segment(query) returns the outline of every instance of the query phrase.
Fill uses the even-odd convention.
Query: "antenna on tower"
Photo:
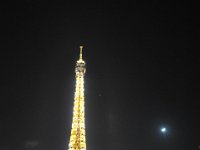
[[[82,60],[82,52],[83,46],[80,46],[80,55],[79,59]]]

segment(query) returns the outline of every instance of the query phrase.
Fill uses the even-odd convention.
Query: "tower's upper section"
[[[83,46],[80,46],[80,49],[79,60],[77,60],[76,64],[76,68],[75,69],[76,75],[83,75],[86,71],[86,64],[84,60],[82,58],[82,54]]]

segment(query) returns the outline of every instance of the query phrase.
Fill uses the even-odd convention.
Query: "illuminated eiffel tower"
[[[86,150],[86,144],[85,125],[85,120],[84,95],[84,77],[86,70],[86,64],[84,60],[82,58],[82,52],[83,46],[80,46],[80,53],[79,60],[77,60],[75,69],[76,77],[76,82],[74,100],[73,117],[72,121],[71,134],[69,144],[69,149],[67,150]]]

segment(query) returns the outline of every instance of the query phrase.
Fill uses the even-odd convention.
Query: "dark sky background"
[[[125,149],[134,150],[198,150],[200,143],[200,113],[198,76],[199,66],[199,47],[200,33],[198,9],[198,5],[187,1],[141,1],[123,2],[112,1],[88,2],[84,1],[71,3],[67,2],[50,2],[42,0],[13,1],[1,4],[1,45],[0,62],[1,66],[0,123],[0,150],[66,150],[69,141],[75,83],[74,68],[79,52],[79,45],[84,45],[84,58],[87,63],[87,70],[85,78],[87,147],[88,150],[121,150]],[[160,131],[161,126],[166,126],[168,131],[164,136]]]

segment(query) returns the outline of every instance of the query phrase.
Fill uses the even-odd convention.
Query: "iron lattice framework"
[[[83,46],[80,46],[80,55],[79,59],[76,63],[75,71],[76,75],[76,82],[74,100],[73,117],[72,121],[71,134],[69,144],[69,149],[67,150],[86,150],[86,144],[85,125],[85,119],[84,94],[84,77],[86,70],[86,64],[84,60],[82,58],[82,50]]]

